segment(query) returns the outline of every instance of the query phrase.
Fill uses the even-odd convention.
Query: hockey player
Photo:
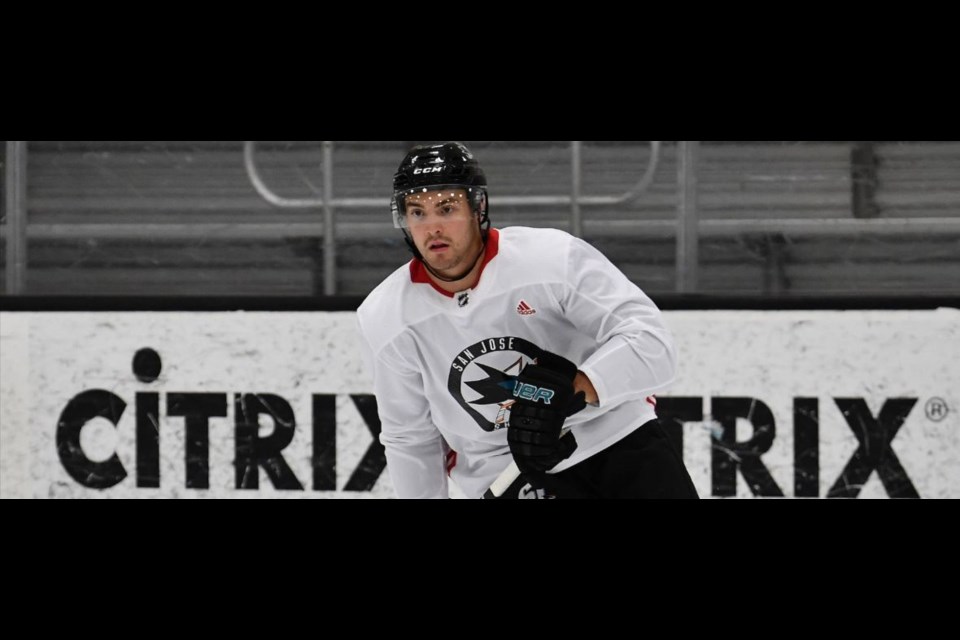
[[[666,389],[675,378],[676,350],[656,305],[593,246],[560,230],[518,227],[490,228],[486,179],[476,159],[463,144],[450,143],[412,148],[396,170],[391,208],[394,226],[401,230],[414,258],[383,281],[358,308],[365,358],[372,373],[389,472],[397,495],[403,498],[448,498],[448,475],[468,497],[481,497],[513,460],[523,474],[505,495],[511,497],[607,498],[698,497],[681,458],[656,420],[654,393]]]

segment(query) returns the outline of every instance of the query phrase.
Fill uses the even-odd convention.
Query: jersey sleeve
[[[610,408],[630,400],[641,399],[668,387],[676,377],[676,350],[672,336],[664,324],[661,312],[647,295],[633,283],[599,251],[583,240],[572,238],[567,265],[566,291],[562,302],[567,318],[582,331],[595,338],[600,346],[579,366],[596,388],[600,407]]]
[[[448,498],[444,442],[440,433],[433,424],[420,373],[402,361],[393,344],[388,344],[375,354],[364,333],[361,324],[361,347],[365,364],[373,379],[373,387],[381,423],[380,443],[384,444],[388,470],[396,495],[401,498]]]

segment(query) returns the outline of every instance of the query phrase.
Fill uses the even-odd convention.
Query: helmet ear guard
[[[489,227],[488,201],[486,187],[477,189],[472,205],[472,209],[478,216],[481,225],[485,224]]]

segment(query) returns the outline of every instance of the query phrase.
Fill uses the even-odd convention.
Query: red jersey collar
[[[410,262],[410,274],[412,283],[424,283],[429,284],[438,292],[450,298],[454,297],[454,293],[446,291],[440,287],[430,278],[428,273],[421,260],[414,257]],[[479,283],[479,278],[482,274],[485,267],[498,253],[499,243],[499,233],[497,229],[491,228],[488,233],[485,249],[481,264],[477,283]]]

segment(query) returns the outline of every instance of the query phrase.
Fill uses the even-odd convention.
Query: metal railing
[[[523,196],[491,196],[491,205],[507,207],[570,206],[568,219],[538,219],[538,223],[568,229],[577,236],[640,238],[674,238],[677,243],[677,292],[697,291],[698,238],[730,237],[746,234],[779,234],[815,237],[844,237],[866,234],[885,237],[911,235],[960,234],[960,218],[778,218],[701,219],[697,214],[697,165],[699,142],[678,142],[678,202],[676,219],[613,220],[583,218],[582,207],[615,206],[630,203],[650,187],[661,159],[661,142],[652,140],[650,158],[642,177],[632,188],[618,196],[587,196],[582,193],[582,142],[570,142],[571,188],[569,195]],[[336,238],[363,239],[383,238],[384,222],[337,220],[336,210],[387,208],[384,198],[334,198],[333,141],[323,141],[323,198],[287,198],[277,195],[264,182],[255,164],[255,142],[244,142],[244,164],[249,180],[258,194],[269,204],[284,209],[318,208],[324,212],[318,221],[286,220],[226,223],[202,222],[185,224],[181,222],[133,223],[29,223],[27,212],[27,142],[10,141],[6,142],[6,220],[0,230],[6,244],[6,293],[16,295],[26,290],[28,239],[129,239],[192,240],[201,235],[221,239],[272,239],[294,237],[323,237],[324,247],[324,294],[336,294]]]
[[[25,289],[26,283],[27,253],[27,217],[26,194],[27,156],[27,145],[25,141],[6,141],[5,189],[6,195],[5,209],[6,215],[6,291],[14,295],[22,293]]]
[[[265,183],[258,171],[255,160],[255,141],[244,141],[244,165],[251,183],[259,195],[274,207],[294,209],[324,208],[323,234],[324,242],[324,294],[331,295],[336,294],[336,237],[338,233],[338,225],[334,212],[338,209],[368,209],[388,205],[382,198],[333,198],[333,180],[332,141],[323,141],[323,198],[285,198],[273,192]],[[579,237],[583,236],[582,206],[607,206],[625,204],[643,193],[652,183],[660,157],[660,141],[651,141],[651,156],[643,176],[633,187],[619,196],[585,196],[581,195],[582,171],[582,142],[573,140],[570,145],[572,177],[571,182],[571,194],[567,196],[490,196],[490,206],[509,206],[518,207],[560,205],[570,206],[570,232]]]

